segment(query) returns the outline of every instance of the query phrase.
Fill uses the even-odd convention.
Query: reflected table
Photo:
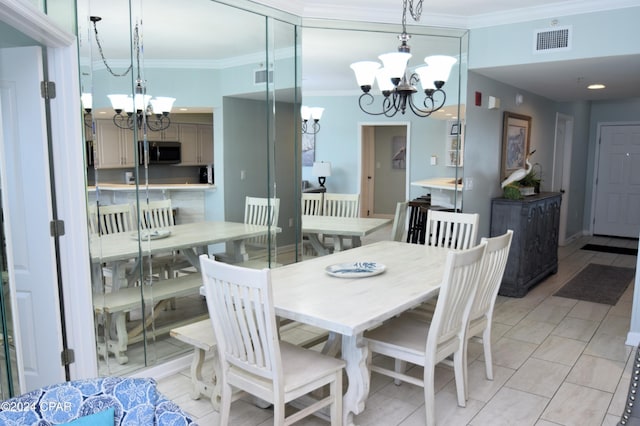
[[[356,218],[318,215],[302,215],[302,232],[309,237],[309,242],[317,253],[321,256],[327,255],[330,251],[320,242],[319,235],[323,235],[332,237],[333,243],[333,251],[338,252],[344,250],[343,238],[347,237],[352,239],[353,248],[361,246],[361,238],[370,234],[373,232],[382,228],[392,221],[391,219],[375,218]]]

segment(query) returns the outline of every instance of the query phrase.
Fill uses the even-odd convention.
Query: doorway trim
[[[66,296],[64,303],[68,347],[75,350],[75,362],[69,365],[71,379],[93,377],[97,376],[95,345],[86,346],[86,342],[95,342],[93,321],[88,321],[93,315],[86,206],[86,181],[84,171],[84,149],[78,148],[83,146],[78,63],[76,37],[64,31],[47,16],[30,3],[0,0],[0,21],[4,22],[38,42],[46,49],[49,81],[55,81],[57,96],[51,100],[51,123],[50,138],[55,148],[52,152],[54,168],[52,177],[55,183],[55,192],[65,195],[57,198],[58,217],[66,222],[65,233],[60,239],[59,263],[63,292]],[[59,360],[57,354],[52,354],[53,358]]]
[[[571,189],[570,177],[571,169],[571,158],[573,139],[574,117],[570,115],[560,113],[556,113],[554,143],[554,156],[551,188],[553,192],[562,192],[562,200],[560,212],[559,229],[559,245],[566,245],[572,238],[567,239],[567,230],[568,212]],[[564,140],[558,140],[558,131],[560,127],[560,123],[564,123]],[[558,151],[562,148],[562,165],[557,164]],[[559,169],[562,169],[562,178],[559,183]]]
[[[364,168],[366,159],[363,158],[364,141],[363,136],[363,132],[364,128],[369,127],[396,126],[404,126],[406,129],[406,160],[405,183],[405,199],[409,198],[410,181],[411,171],[411,121],[393,121],[391,122],[358,122],[358,145],[359,143],[358,161],[359,191],[361,195],[361,212],[364,207],[364,203],[362,201],[362,194],[364,193],[366,177],[364,175]]]

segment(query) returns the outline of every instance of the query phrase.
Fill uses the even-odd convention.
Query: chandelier
[[[160,131],[167,129],[172,124],[169,117],[175,98],[169,97],[154,97],[146,93],[146,81],[141,78],[140,71],[140,55],[141,49],[140,44],[139,27],[137,23],[134,29],[134,49],[136,53],[137,76],[134,96],[123,94],[115,94],[107,95],[115,112],[113,119],[114,124],[119,128],[132,130],[136,128],[145,130]],[[96,23],[100,21],[102,17],[91,16],[90,21],[92,22],[96,41],[101,58],[107,70],[115,77],[124,77],[134,68],[132,63],[122,74],[115,73],[107,63],[99,36]]]
[[[428,56],[424,58],[425,65],[415,68],[414,72],[407,72],[407,65],[411,55],[408,42],[411,37],[406,31],[406,16],[408,7],[414,21],[419,21],[422,10],[422,0],[418,0],[414,11],[413,0],[403,0],[402,32],[398,37],[401,43],[397,52],[386,53],[379,56],[382,64],[372,61],[363,61],[350,64],[355,73],[357,82],[363,92],[359,98],[359,106],[362,111],[371,115],[384,115],[388,117],[394,117],[399,111],[404,115],[408,107],[418,117],[427,117],[444,106],[446,99],[446,93],[442,89],[457,59],[449,56],[439,55]],[[376,109],[370,108],[376,100],[370,92],[375,80],[383,96],[382,105]],[[415,86],[420,82],[424,95],[424,99],[418,100],[418,90]]]
[[[319,122],[323,113],[324,108],[318,107],[314,107],[302,106],[300,111],[302,120],[302,134],[312,134],[314,135],[318,133],[320,129],[320,125]],[[311,119],[311,128],[310,130],[308,124]]]

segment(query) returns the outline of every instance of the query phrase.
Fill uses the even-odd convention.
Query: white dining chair
[[[341,360],[279,340],[271,284],[271,273],[269,269],[258,270],[222,263],[201,254],[200,261],[208,308],[216,340],[221,374],[217,379],[221,386],[220,425],[228,425],[232,399],[239,398],[234,389],[242,390],[273,405],[273,425],[289,425],[325,407],[330,407],[331,425],[342,425],[342,375],[345,362]],[[329,384],[329,395],[296,412],[285,418],[285,404],[306,395]]]
[[[245,200],[244,223],[257,225],[268,226],[273,228],[277,227],[279,216],[279,212],[280,198],[263,198],[246,196]],[[275,234],[275,229],[273,231],[257,237],[247,240],[247,244],[253,246],[261,248],[266,248],[274,243],[269,241]]]
[[[95,221],[93,228],[96,234],[104,235],[108,234],[135,231],[132,211],[130,203],[124,204],[100,205],[98,206],[92,205],[89,211],[90,216],[93,216],[93,221]]]
[[[360,198],[360,194],[324,193],[323,211],[323,215],[327,216],[348,217],[355,218],[360,216],[359,208]],[[328,244],[324,235],[322,241],[324,245]],[[351,238],[345,237],[336,237],[348,240]],[[344,243],[340,245],[344,247]]]
[[[394,241],[405,241],[406,223],[406,216],[408,203],[406,201],[402,202],[397,202],[396,207],[392,228],[391,235],[391,239]]]
[[[139,218],[138,222],[141,229],[154,229],[171,227],[175,225],[175,219],[171,199],[163,199],[139,203]]]
[[[301,203],[302,215],[322,215],[323,199],[323,193],[302,193],[301,198]]]
[[[170,228],[175,226],[175,215],[171,199],[163,199],[144,202],[139,203],[138,222],[141,229],[148,230],[162,228]],[[166,277],[171,278],[176,277],[181,271],[185,273],[187,268],[192,269],[192,266],[188,259],[178,251],[164,254],[157,254],[152,257],[152,261],[150,266],[150,270],[156,270],[161,269],[166,273]],[[174,301],[172,301],[172,306],[174,305]],[[193,273],[193,270],[188,271]]]
[[[467,249],[475,245],[477,240],[479,217],[478,213],[462,213],[434,210],[429,209],[427,213],[427,222],[425,226],[425,244],[440,247],[444,247],[456,249]]]
[[[359,217],[359,210],[360,194],[324,193],[323,215],[327,216],[350,217]]]
[[[486,243],[486,250],[483,262],[483,268],[477,291],[471,308],[465,342],[465,384],[466,396],[468,400],[468,390],[466,368],[467,346],[470,339],[480,336],[484,352],[486,378],[493,381],[493,375],[491,341],[491,332],[493,313],[497,296],[506,266],[513,234],[513,230],[508,230],[502,235],[491,238],[482,238],[481,243]]]
[[[482,263],[486,242],[467,250],[449,252],[445,263],[444,274],[433,318],[429,323],[405,314],[397,317],[364,334],[365,341],[370,351],[368,363],[371,372],[379,373],[396,379],[397,384],[404,381],[424,388],[426,419],[427,426],[435,426],[435,400],[434,377],[436,365],[453,354],[453,362],[458,405],[464,407],[466,403],[464,356],[466,327],[472,302],[475,295],[482,270]],[[395,362],[393,370],[372,363],[372,355],[377,353],[393,358]],[[423,377],[419,378],[405,373],[406,362],[423,367]]]

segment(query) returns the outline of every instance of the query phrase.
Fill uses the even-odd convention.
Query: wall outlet
[[[437,156],[433,155],[432,155],[430,159],[430,164],[435,166],[436,164],[437,166]]]
[[[241,170],[240,174],[240,178],[241,180],[245,180],[246,178],[246,172],[245,170]]]
[[[293,227],[294,223],[294,222],[293,218],[289,218],[289,227]]]

